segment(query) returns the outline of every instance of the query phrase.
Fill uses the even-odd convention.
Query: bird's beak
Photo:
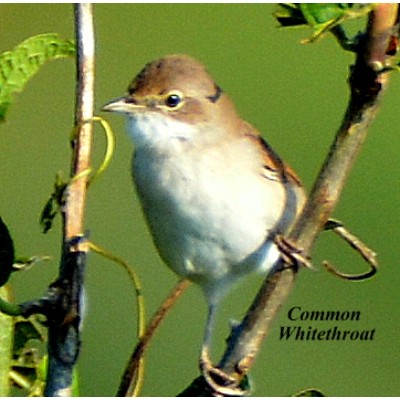
[[[114,99],[107,103],[102,107],[102,111],[112,112],[123,113],[129,112],[131,109],[135,107],[135,105],[127,101],[127,97],[123,96],[118,98]]]

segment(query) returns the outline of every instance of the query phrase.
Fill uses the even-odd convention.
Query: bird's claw
[[[284,262],[287,265],[295,265],[298,267],[302,265],[310,269],[315,269],[311,263],[310,258],[304,254],[304,252],[288,239],[281,235],[277,235],[274,240],[274,241],[278,248],[280,252]]]
[[[200,369],[203,376],[205,380],[214,393],[219,396],[238,397],[242,397],[249,393],[247,391],[242,389],[238,386],[239,384],[235,378],[227,374],[223,371],[213,365],[207,353],[202,352],[200,363]]]

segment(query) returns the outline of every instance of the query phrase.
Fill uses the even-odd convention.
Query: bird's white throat
[[[127,128],[128,133],[134,143],[136,148],[144,147],[158,149],[165,151],[170,147],[176,145],[180,142],[184,142],[193,138],[198,129],[190,124],[179,121],[167,115],[164,115],[158,112],[148,112],[140,112],[133,115],[128,115]]]

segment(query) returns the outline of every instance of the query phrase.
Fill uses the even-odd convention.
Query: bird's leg
[[[202,346],[201,350],[200,363],[200,370],[204,375],[204,371],[210,370],[214,368],[210,356],[210,352],[212,332],[215,321],[215,314],[216,304],[209,304],[207,317]]]
[[[200,362],[200,369],[203,376],[207,383],[212,389],[216,393],[226,396],[240,396],[244,394],[243,390],[237,387],[237,383],[235,379],[213,365],[210,356],[211,337],[215,319],[215,304],[210,304],[209,306],[207,319],[201,351]]]

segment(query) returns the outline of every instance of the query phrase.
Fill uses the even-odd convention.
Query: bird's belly
[[[182,165],[182,158],[179,164],[167,159],[158,158],[156,162],[136,156],[134,163],[134,178],[139,196],[156,245],[161,256],[171,269],[181,276],[188,277],[202,285],[239,276],[258,268],[265,257],[258,253],[281,217],[284,205],[284,194],[281,186],[254,173],[245,174],[242,169],[229,168],[224,172],[212,163],[204,164],[189,163]]]

